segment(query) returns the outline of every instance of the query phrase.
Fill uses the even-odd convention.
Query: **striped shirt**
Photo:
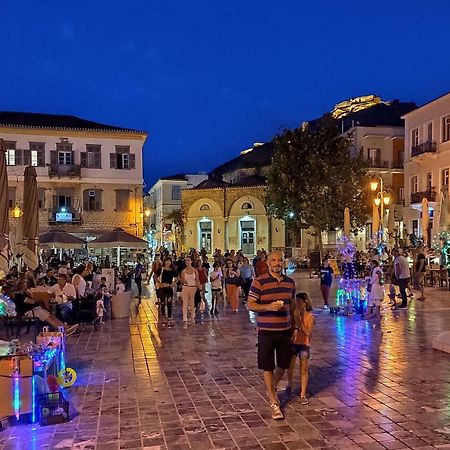
[[[260,330],[280,331],[289,329],[291,324],[290,311],[290,302],[296,296],[295,281],[289,277],[285,276],[279,281],[269,273],[266,273],[253,280],[250,290],[249,296],[259,304],[268,304],[280,300],[284,301],[284,307],[278,311],[265,311],[257,313],[257,325]]]

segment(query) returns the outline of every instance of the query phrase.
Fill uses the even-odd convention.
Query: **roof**
[[[4,111],[0,111],[0,126],[20,127],[33,128],[54,129],[65,130],[63,129],[81,130],[112,131],[138,133],[145,133],[147,132],[138,130],[119,127],[83,119],[76,116],[68,115],[45,114],[41,113]]]
[[[200,183],[192,189],[207,189],[222,188],[229,187],[233,186],[231,184],[226,182],[219,178],[208,178]]]
[[[420,106],[418,108],[403,115],[402,118],[403,119],[408,116],[415,112],[418,112],[423,108],[430,105],[436,101],[444,99],[446,96],[450,96],[450,92],[448,92],[444,94],[432,100],[431,100]]]
[[[241,179],[234,183],[233,182],[231,187],[242,187],[261,186],[265,186],[267,183],[267,179],[262,176],[254,175],[252,176],[246,177]]]
[[[186,174],[174,174],[176,175],[164,176],[159,179],[161,180],[178,180],[187,181],[187,177]]]

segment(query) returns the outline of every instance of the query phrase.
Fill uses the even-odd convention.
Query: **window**
[[[251,210],[253,209],[253,205],[249,202],[245,202],[241,207],[242,210]]]
[[[69,196],[62,194],[64,195],[57,195],[56,198],[55,208],[59,211],[68,210],[71,208],[72,204],[72,198]]]
[[[434,123],[430,122],[426,125],[426,130],[427,142],[432,142],[433,140],[433,124]]]
[[[38,204],[38,209],[41,210],[45,209],[45,188],[39,188],[38,186],[37,190]]]
[[[380,164],[381,162],[381,149],[377,148],[368,148],[368,157],[369,163],[371,166],[375,166]]]
[[[116,146],[116,152],[110,154],[110,167],[118,169],[135,169],[135,155],[130,153],[130,146]]]
[[[450,114],[442,119],[442,141],[445,142],[450,141]]]
[[[207,204],[202,204],[200,207],[200,211],[209,211],[211,209],[209,205]]]
[[[45,166],[45,143],[39,142],[29,142],[29,150],[24,150],[24,165],[28,166],[29,165],[36,167],[41,167]]]
[[[6,152],[6,162],[8,166],[10,166],[21,165],[20,160],[19,162],[17,157],[16,159],[16,143],[14,142],[5,142]]]
[[[448,190],[449,186],[449,170],[448,168],[442,170],[442,187],[444,190]]]
[[[82,167],[100,169],[101,167],[101,145],[88,144],[86,147],[86,152],[81,152],[80,156],[81,166]]]
[[[411,178],[411,193],[417,193],[418,191],[418,178],[419,177],[415,176]]]
[[[69,165],[73,164],[73,159],[72,144],[67,142],[63,142],[61,143],[57,143],[56,145],[57,157],[57,163],[60,165]]]
[[[83,207],[84,211],[102,211],[102,190],[96,189],[88,189],[83,191]]]
[[[416,128],[411,131],[411,148],[417,147],[419,144],[419,130],[420,129]]]
[[[432,173],[427,173],[426,178],[426,189],[427,191],[431,191],[432,187]]]
[[[119,212],[128,212],[130,208],[129,207],[130,191],[128,190],[123,189],[119,189],[117,190],[116,191],[116,206],[115,210]]]
[[[179,185],[172,185],[172,200],[181,200],[181,186]]]
[[[412,223],[412,233],[416,236],[418,236],[418,220],[413,220]]]

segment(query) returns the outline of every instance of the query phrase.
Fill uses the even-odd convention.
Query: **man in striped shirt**
[[[291,346],[291,305],[295,299],[296,291],[294,281],[282,273],[284,262],[283,254],[278,251],[272,251],[267,260],[269,272],[254,279],[250,291],[248,299],[248,309],[257,313],[258,337],[258,368],[264,371],[264,381],[272,410],[272,419],[277,420],[284,419],[276,393],[276,388],[285,371],[289,368],[292,355]],[[275,364],[275,352],[276,354],[276,367]]]

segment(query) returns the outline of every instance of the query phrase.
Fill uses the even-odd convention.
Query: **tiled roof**
[[[0,111],[0,126],[7,126],[31,128],[58,129],[88,130],[129,132],[138,133],[145,133],[147,132],[138,130],[119,127],[96,122],[69,115],[63,115],[36,113],[23,112]]]
[[[164,176],[159,179],[164,180],[182,180],[186,181],[187,179],[186,175],[184,174],[174,174],[176,175]]]
[[[237,186],[235,187],[242,187],[261,186],[265,186],[267,183],[266,177],[255,175],[252,176],[246,177],[241,179],[234,183],[233,182],[231,187]]]
[[[231,185],[232,184],[226,182],[221,179],[217,178],[208,178],[200,183],[192,189],[208,189],[221,188],[230,187]]]

